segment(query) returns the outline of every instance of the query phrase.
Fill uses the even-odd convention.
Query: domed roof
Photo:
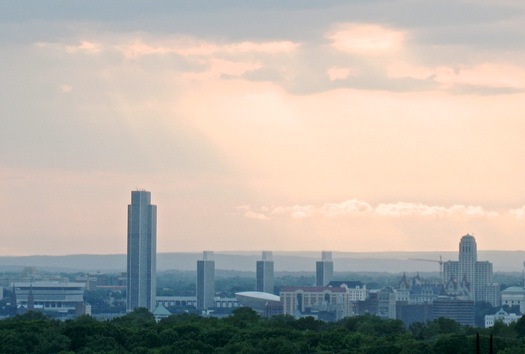
[[[249,307],[255,309],[264,309],[267,303],[272,302],[280,302],[280,297],[276,295],[268,293],[263,292],[251,291],[241,292],[235,294],[238,302],[243,306]]]
[[[256,299],[268,301],[280,301],[280,297],[276,295],[268,293],[263,292],[251,291],[248,291],[244,292],[239,292],[235,294],[236,296],[252,298],[252,299]]]

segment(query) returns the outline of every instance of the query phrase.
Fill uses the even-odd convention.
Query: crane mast
[[[439,257],[439,260],[433,259],[414,258],[409,258],[409,260],[420,261],[431,262],[438,263],[439,265],[439,275],[441,283],[442,284],[446,283],[445,282],[443,278],[443,262],[441,254]]]

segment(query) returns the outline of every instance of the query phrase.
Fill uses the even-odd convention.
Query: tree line
[[[376,354],[389,353],[440,353],[476,353],[476,333],[480,335],[481,353],[489,353],[489,336],[493,335],[494,354],[525,353],[525,318],[509,326],[499,322],[490,329],[465,327],[449,319],[441,318],[425,323],[415,323],[406,328],[400,320],[386,320],[370,315],[351,317],[332,323],[327,323],[308,317],[298,319],[288,316],[261,317],[250,308],[238,308],[229,318],[207,318],[189,314],[173,315],[156,322],[152,314],[145,309],[138,309],[124,316],[108,321],[98,321],[87,315],[63,322],[49,318],[38,312],[31,312],[0,321],[0,353],[276,353],[372,353]]]

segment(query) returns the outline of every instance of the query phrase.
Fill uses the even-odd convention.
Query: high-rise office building
[[[332,252],[328,251],[322,251],[322,256],[321,261],[316,261],[316,286],[320,287],[327,286],[333,278],[333,269]]]
[[[197,261],[197,281],[196,285],[197,305],[197,309],[204,310],[215,307],[215,262],[213,258],[213,251],[203,251],[203,259]]]
[[[468,299],[478,301],[486,301],[487,293],[491,291],[491,284],[493,276],[493,270],[492,263],[485,261],[477,261],[477,244],[475,238],[471,235],[467,234],[461,238],[459,245],[459,261],[448,261],[443,264],[444,277],[445,281],[450,283],[454,281],[457,283],[457,287],[465,294]]]
[[[477,252],[477,245],[475,240],[473,236],[469,235],[466,235],[461,238],[459,246],[459,257],[458,272],[459,270],[458,279],[459,281],[468,284],[470,292],[470,297],[475,300],[476,290],[476,274]]]
[[[269,293],[273,294],[274,290],[274,268],[273,255],[271,251],[262,251],[262,260],[256,262],[256,291]]]
[[[131,311],[136,308],[143,307],[153,311],[155,307],[156,293],[156,206],[151,204],[151,193],[147,191],[142,190],[131,192],[131,203],[128,207],[128,233],[127,256],[127,310]]]

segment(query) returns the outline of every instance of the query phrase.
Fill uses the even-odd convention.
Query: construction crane
[[[409,260],[419,261],[432,262],[439,263],[440,271],[440,279],[442,283],[443,284],[444,284],[443,273],[443,262],[441,254],[439,257],[439,260],[431,259],[413,258],[409,258]]]

